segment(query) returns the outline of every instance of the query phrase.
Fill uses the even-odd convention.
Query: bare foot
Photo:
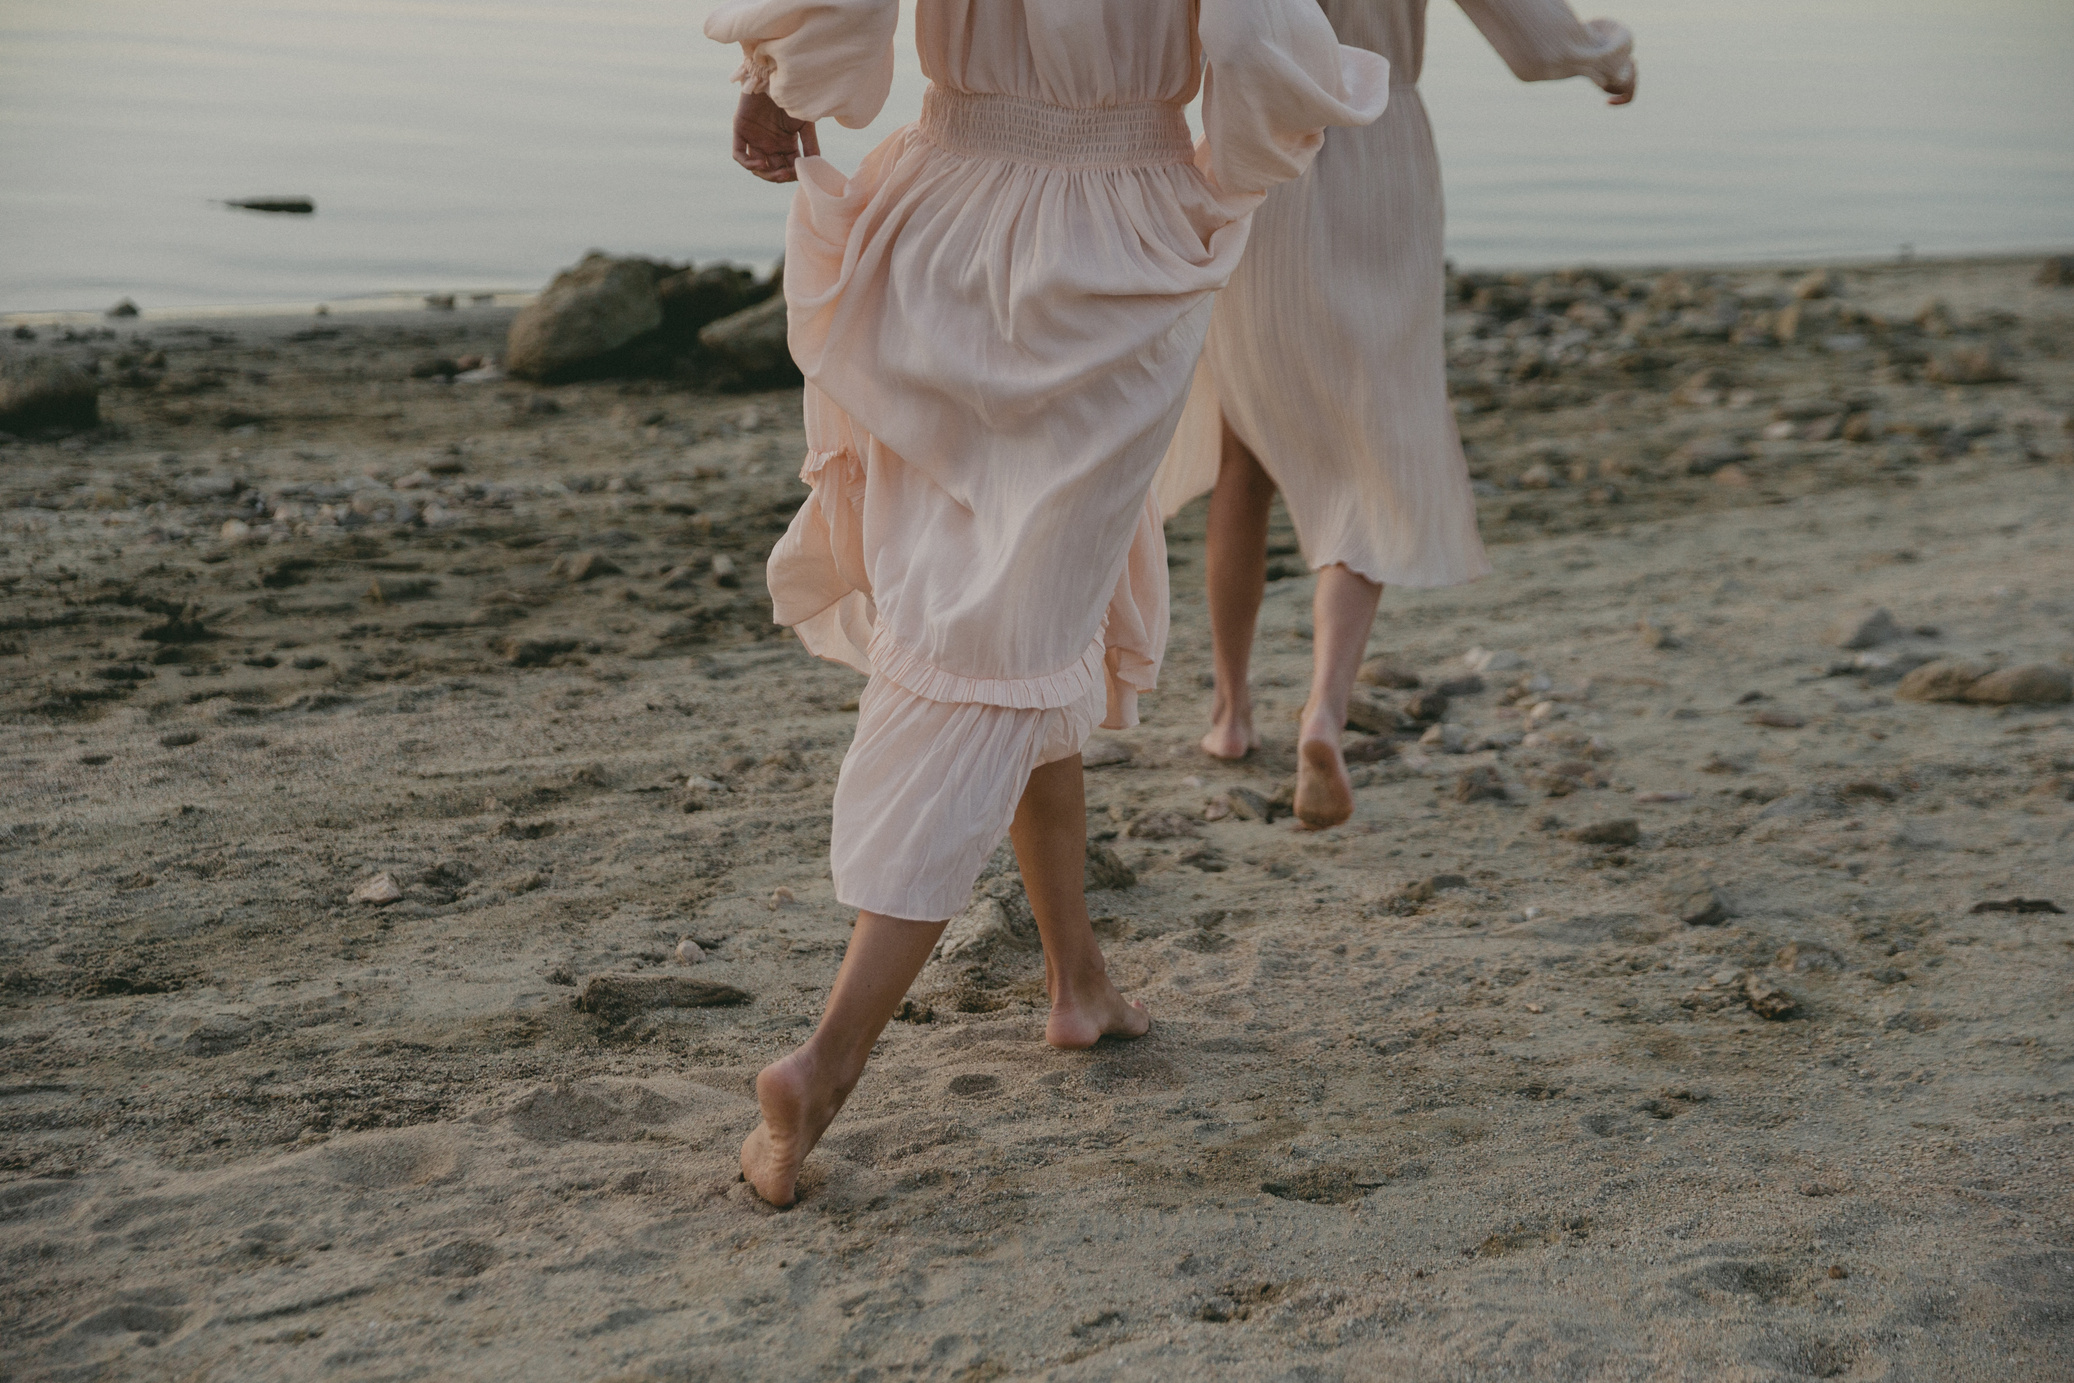
[[[1047,1043],[1060,1049],[1077,1050],[1093,1047],[1104,1035],[1137,1038],[1149,1031],[1150,1017],[1141,1004],[1126,999],[1103,974],[1081,985],[1075,992],[1066,993],[1056,986],[1045,1036]]]
[[[1242,759],[1259,746],[1260,738],[1253,724],[1249,708],[1236,708],[1228,705],[1220,695],[1215,700],[1212,711],[1212,726],[1200,742],[1202,750],[1213,758],[1229,761]]]
[[[1333,740],[1310,738],[1300,743],[1298,780],[1294,800],[1294,812],[1304,829],[1319,830],[1338,825],[1350,818],[1354,808],[1351,784],[1338,746]]]
[[[813,1057],[803,1048],[763,1069],[756,1080],[756,1091],[763,1118],[744,1143],[741,1152],[741,1173],[762,1199],[780,1208],[794,1204],[798,1177],[804,1160],[840,1109],[848,1090],[819,1077]]]

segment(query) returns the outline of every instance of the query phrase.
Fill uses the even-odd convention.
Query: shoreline
[[[111,317],[105,308],[0,310],[0,331],[20,325],[74,327],[135,325],[208,321],[223,325],[285,317],[345,316],[361,319],[388,314],[413,317],[418,313],[524,307],[538,296],[539,289],[506,288],[458,290],[403,290],[345,298],[156,308],[140,304],[137,316]],[[1930,267],[1995,266],[2074,254],[2074,240],[2063,246],[1974,254],[1867,257],[1797,257],[1723,261],[1667,262],[1553,261],[1522,265],[1470,265],[1448,260],[1453,272],[1479,276],[1538,276],[1569,270],[1599,270],[1637,278],[1666,273],[1706,274],[1795,273],[1821,268],[1852,272]],[[743,262],[760,275],[767,274],[776,259]],[[430,300],[449,299],[452,307],[433,307]]]

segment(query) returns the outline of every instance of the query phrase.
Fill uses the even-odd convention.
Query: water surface
[[[0,310],[99,308],[127,295],[147,307],[333,300],[378,293],[532,288],[590,246],[678,258],[768,261],[779,252],[787,194],[735,170],[725,151],[734,55],[698,34],[710,0],[626,0],[582,5],[515,0],[6,0],[0,29]],[[2074,245],[2074,5],[2061,0],[1750,0],[1734,5],[1622,0],[1614,11],[1637,31],[1643,90],[1635,106],[1611,111],[1585,83],[1517,84],[1454,6],[1437,2],[1423,90],[1441,141],[1449,198],[1451,252],[1465,264],[1644,263],[1961,253]],[[869,132],[824,130],[824,150],[845,166],[919,107],[922,79],[905,45],[892,102]],[[279,192],[314,196],[314,217],[230,212],[211,200]]]

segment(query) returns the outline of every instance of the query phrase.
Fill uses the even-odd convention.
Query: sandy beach
[[[1312,584],[1278,515],[1255,674],[1266,746],[1240,766],[1199,754],[1210,694],[1200,502],[1170,524],[1175,637],[1143,725],[1090,746],[1091,897],[1114,973],[1155,1016],[1150,1037],[1066,1055],[1044,1046],[1042,969],[1010,856],[998,856],[784,1212],[760,1204],[736,1174],[754,1072],[810,1029],[849,932],[827,878],[828,806],[863,679],[812,659],[770,622],[761,559],[803,496],[798,391],[718,394],[661,378],[537,387],[497,377],[509,309],[33,327],[0,350],[55,352],[98,370],[102,426],[0,447],[0,1379],[1115,1379],[2074,1380],[2074,707],[2058,695],[2074,659],[2074,288],[2041,281],[2037,257],[1878,265],[1483,276],[1454,281],[1449,370],[1496,573],[1468,588],[1386,593],[1356,714],[1354,820],[1304,834],[1286,816]]]

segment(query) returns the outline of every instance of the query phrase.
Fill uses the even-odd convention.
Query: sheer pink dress
[[[1269,186],[1299,174],[1320,147],[1324,126],[1375,120],[1389,96],[1386,61],[1340,45],[1315,0],[920,0],[915,31],[928,89],[921,120],[893,132],[848,178],[822,158],[803,159],[787,232],[785,277],[791,350],[806,376],[807,499],[767,564],[775,611],[812,652],[868,672],[857,731],[836,787],[831,857],[839,899],[890,916],[937,921],[960,912],[1036,766],[1077,753],[1094,725],[1134,725],[1136,694],[1153,686],[1168,629],[1164,543],[1150,483],[1178,419],[1218,289],[1238,265],[1251,212]],[[866,125],[888,95],[898,0],[734,0],[707,19],[708,36],[744,45],[743,81],[797,117]],[[1181,110],[1202,83],[1205,133],[1198,153]]]
[[[1443,201],[1436,143],[1417,89],[1423,57],[1427,0],[1321,0],[1341,40],[1387,57],[1393,89],[1384,117],[1363,127],[1332,130],[1307,173],[1273,189],[1256,215],[1247,254],[1218,302],[1188,408],[1156,484],[1167,515],[1215,484],[1225,422],[1256,456],[1281,491],[1306,560],[1313,569],[1340,563],[1378,583],[1433,587],[1468,581],[1490,570],[1477,530],[1472,490],[1446,389],[1443,325]],[[1630,64],[1631,35],[1610,19],[1580,23],[1564,0],[1458,0],[1463,9],[1521,80],[1617,75]]]

